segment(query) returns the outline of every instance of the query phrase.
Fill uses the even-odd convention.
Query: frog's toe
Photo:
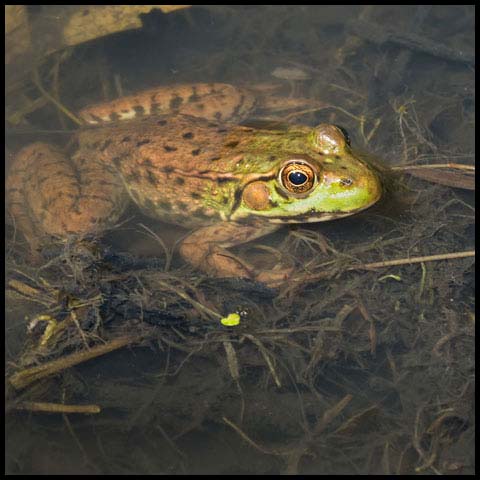
[[[294,270],[293,268],[283,268],[276,270],[271,270],[263,271],[257,274],[255,280],[263,283],[269,287],[273,288],[278,287],[288,280],[291,276]]]

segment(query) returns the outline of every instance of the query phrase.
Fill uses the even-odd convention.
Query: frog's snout
[[[366,167],[362,173],[355,181],[356,188],[363,192],[366,200],[367,206],[369,206],[377,202],[381,198],[382,194],[382,184],[380,179],[376,172]]]

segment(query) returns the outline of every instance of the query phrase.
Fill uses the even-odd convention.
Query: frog
[[[352,149],[348,135],[341,127],[327,123],[312,126],[290,123],[245,122],[262,109],[276,111],[312,104],[308,99],[280,99],[268,92],[262,96],[252,89],[220,83],[197,83],[158,87],[114,100],[85,107],[78,113],[85,126],[77,131],[67,149],[44,142],[35,142],[24,147],[17,153],[7,178],[7,200],[11,216],[34,252],[50,239],[84,238],[90,235],[100,235],[115,226],[132,201],[143,213],[153,218],[188,229],[189,233],[179,244],[179,253],[187,263],[211,276],[246,278],[277,287],[292,276],[294,269],[279,265],[271,269],[260,269],[230,252],[230,248],[261,238],[287,224],[302,224],[340,219],[367,209],[378,201],[382,194],[381,180],[374,169]]]

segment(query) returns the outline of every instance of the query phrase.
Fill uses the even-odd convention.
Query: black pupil
[[[290,173],[289,174],[289,180],[293,185],[297,185],[298,186],[303,184],[307,181],[307,177],[303,172],[299,171],[294,171]]]

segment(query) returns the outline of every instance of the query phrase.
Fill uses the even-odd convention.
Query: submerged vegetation
[[[132,91],[156,82],[220,81],[248,84],[285,80],[285,94],[320,100],[323,105],[279,119],[312,125],[325,121],[344,126],[358,149],[376,157],[385,182],[383,202],[360,215],[334,222],[295,226],[236,249],[257,265],[268,267],[280,263],[295,266],[295,277],[276,290],[245,279],[211,279],[179,261],[172,227],[160,229],[137,213],[103,239],[95,238],[49,246],[41,262],[32,267],[26,247],[12,224],[7,241],[7,470],[11,473],[179,473],[470,474],[474,472],[474,208],[473,197],[474,101],[472,60],[463,47],[473,40],[473,11],[468,7],[352,7],[353,13],[334,7],[259,7],[252,17],[252,7],[217,6],[190,9],[150,20],[122,46],[121,37],[83,46],[47,58],[18,89],[12,98],[27,97],[36,105],[16,111],[12,100],[7,142],[9,152],[39,134],[56,141],[75,126],[76,101],[111,99],[114,84]],[[394,14],[402,32],[380,26]],[[58,114],[58,133],[42,131]],[[161,46],[156,53],[148,50],[152,35]],[[145,66],[137,77],[138,63],[157,65],[153,72]],[[208,29],[208,43],[196,44]],[[452,39],[448,46],[434,39]]]

